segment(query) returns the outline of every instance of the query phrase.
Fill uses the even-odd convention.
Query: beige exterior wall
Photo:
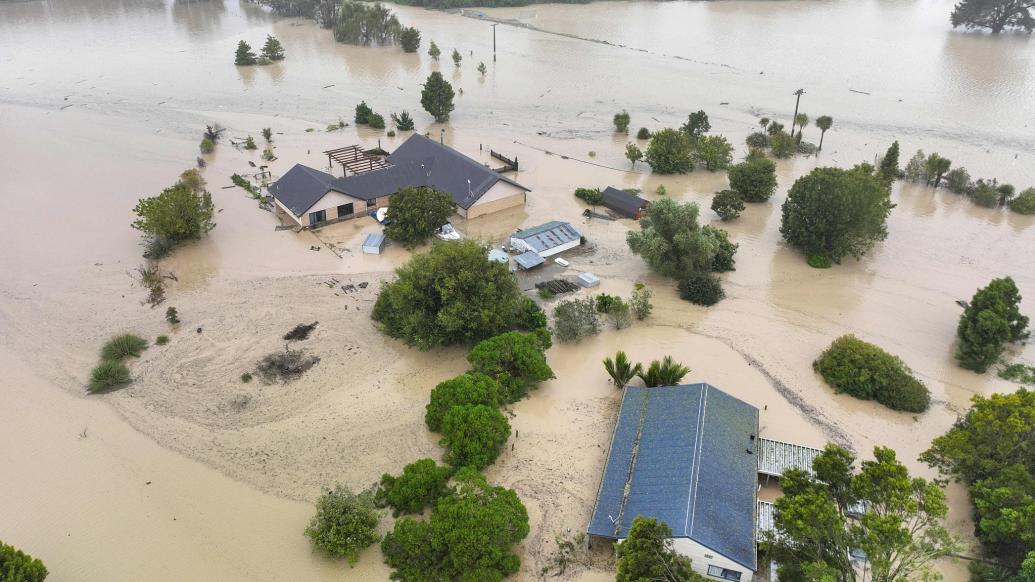
[[[693,569],[709,580],[722,580],[726,582],[723,578],[708,575],[707,571],[709,565],[717,566],[726,569],[741,572],[741,582],[751,582],[753,572],[747,568],[704,546],[695,541],[688,538],[673,538],[673,546],[676,551],[688,557],[692,560]]]
[[[344,220],[366,216],[371,211],[388,205],[388,195],[371,201],[372,205],[368,206],[366,201],[349,196],[336,191],[329,191],[301,217],[296,216],[285,206],[279,200],[275,200],[276,204],[284,213],[301,226],[307,228],[313,226],[309,222],[311,212],[326,211],[326,220],[323,224],[328,224]],[[338,216],[336,207],[349,203],[353,204],[353,214]]]
[[[525,204],[526,192],[522,189],[500,180],[493,186],[467,210],[458,209],[458,214],[469,219]]]

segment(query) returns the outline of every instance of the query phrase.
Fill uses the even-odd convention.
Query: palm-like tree
[[[613,360],[607,356],[603,361],[604,367],[611,378],[615,386],[620,388],[626,386],[631,379],[636,376],[642,371],[642,367],[639,363],[632,365],[624,351],[618,351]]]
[[[809,121],[809,117],[804,113],[799,113],[795,115],[794,121],[794,125],[799,127],[797,138],[799,142],[801,141],[803,128],[807,125]],[[793,125],[792,130],[793,132]]]
[[[767,117],[763,117],[759,119],[758,123],[760,127],[764,130],[767,129],[768,126],[771,120]]]
[[[821,131],[821,138],[818,149],[822,151],[823,140],[826,131],[830,129],[832,125],[833,121],[832,117],[824,115],[825,116],[820,116],[815,120],[815,124]]]
[[[661,361],[653,360],[645,372],[642,371],[637,374],[644,382],[647,387],[670,386],[677,385],[682,378],[691,371],[688,367],[680,363],[674,362],[671,356],[665,356]]]

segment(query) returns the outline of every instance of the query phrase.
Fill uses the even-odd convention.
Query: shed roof
[[[617,189],[613,187],[608,187],[602,193],[604,206],[622,215],[630,218],[634,218],[639,210],[646,207],[650,202],[626,191]]]
[[[688,538],[752,570],[756,570],[755,511],[757,478],[754,448],[758,427],[758,409],[707,383],[653,388],[626,387],[589,531],[591,535],[623,540],[635,516],[653,517],[667,523],[675,536]]]
[[[459,207],[465,209],[469,208],[500,180],[526,191],[529,189],[455,150],[419,134],[414,133],[387,158],[394,165],[410,163],[423,164],[426,174],[425,181],[420,185],[430,185],[439,190],[450,193]]]
[[[527,251],[513,258],[518,266],[523,269],[531,269],[544,263],[545,261],[538,253],[531,251]]]
[[[582,235],[569,222],[551,221],[546,223],[518,231],[511,236],[524,241],[538,253],[580,239]]]

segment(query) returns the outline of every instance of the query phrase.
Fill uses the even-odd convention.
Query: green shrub
[[[443,418],[454,407],[464,405],[474,405],[481,404],[495,407],[501,403],[501,387],[496,380],[484,374],[469,372],[438,384],[431,392],[429,402],[426,406],[425,422],[429,430],[436,432],[441,432]]]
[[[203,138],[200,143],[199,147],[201,154],[209,154],[213,152],[215,148],[215,142],[208,138]]]
[[[775,170],[775,163],[767,158],[761,157],[754,157],[744,162],[731,166],[728,171],[728,177],[731,189],[739,194],[744,202],[759,203],[766,202],[773,194],[777,185]]]
[[[454,467],[471,467],[480,470],[492,464],[496,459],[510,435],[511,428],[506,418],[497,408],[485,405],[462,405],[452,407],[443,418],[442,425],[443,438],[440,444],[447,449],[447,458]]]
[[[538,333],[509,332],[484,340],[475,345],[467,357],[473,372],[486,375],[499,382],[501,399],[505,402],[514,402],[522,398],[540,382],[553,378],[553,371],[547,363],[544,352],[547,347]]]
[[[665,188],[664,184],[660,184],[655,188],[655,193],[659,195],[666,195],[667,193],[666,186]]]
[[[242,374],[241,373],[240,380],[242,383],[250,383],[253,378],[253,376],[250,372],[246,372]]]
[[[368,118],[368,124],[371,128],[376,129],[384,129],[386,126],[385,120],[383,116],[376,113],[372,113]]]
[[[621,298],[617,296],[604,293],[601,293],[595,297],[595,308],[598,313],[610,313],[618,304],[622,302]]]
[[[386,135],[388,136],[386,137],[396,137],[396,131],[394,130],[389,130]]]
[[[713,198],[711,208],[718,215],[722,221],[729,221],[738,218],[745,207],[744,203],[740,195],[735,190],[727,189],[716,193]]]
[[[576,342],[586,337],[599,333],[600,327],[594,301],[590,296],[583,299],[573,299],[562,301],[555,306],[553,311],[554,321],[554,334],[560,342]]]
[[[398,37],[401,46],[406,53],[414,53],[419,49],[421,38],[420,32],[415,27],[408,27],[401,30]]]
[[[650,300],[652,296],[652,291],[642,283],[636,283],[631,297],[628,303],[637,319],[642,320],[646,319],[651,313],[653,306]]]
[[[451,467],[437,465],[433,459],[421,459],[405,466],[400,477],[384,473],[374,497],[375,504],[379,507],[393,507],[393,516],[409,513],[420,513],[427,507],[431,506],[448,491],[447,483],[452,473]]]
[[[41,561],[15,548],[0,541],[0,582],[43,582],[48,575],[48,571]]]
[[[156,338],[155,343],[156,345],[163,346],[169,343],[170,340],[168,336],[164,335],[160,335]]]
[[[712,258],[711,269],[714,272],[725,272],[735,270],[735,255],[739,245],[730,241],[728,231],[708,225],[704,225],[701,230],[702,234],[708,239],[710,239],[715,249],[715,253]]]
[[[1035,214],[1035,188],[1028,188],[1017,195],[1017,197],[1010,201],[1009,206],[1010,210],[1017,213],[1027,215]]]
[[[108,360],[103,360],[91,371],[90,378],[88,385],[88,392],[94,393],[106,390],[121,385],[131,382],[129,371],[120,361]]]
[[[366,491],[356,495],[347,487],[339,485],[335,489],[322,495],[317,503],[317,512],[304,532],[315,546],[333,555],[345,557],[350,564],[355,564],[361,550],[379,541],[380,537],[376,530],[381,515],[375,507],[372,493]]]
[[[599,205],[603,203],[603,197],[602,193],[599,189],[587,188],[577,188],[575,191],[575,196],[594,206]]]
[[[678,291],[681,298],[695,304],[706,306],[714,305],[723,299],[725,295],[718,277],[710,273],[694,273],[687,277],[682,279],[678,283]]]
[[[650,138],[651,134],[649,130],[645,127],[641,127],[638,131],[636,136],[638,140],[646,140]]]
[[[248,136],[243,145],[244,150],[257,150],[257,145],[252,137],[253,136]]]
[[[171,306],[166,309],[165,317],[168,323],[175,325],[180,323],[178,316],[178,312],[176,308]]]
[[[974,189],[971,195],[971,200],[977,205],[988,208],[995,208],[999,205],[1000,194],[994,183],[978,180],[974,186]]]
[[[961,316],[957,330],[958,344],[955,356],[961,367],[982,373],[998,360],[1008,342],[1017,342],[1027,338],[1030,334],[1027,330],[1029,319],[1020,313],[1019,306],[1022,298],[1012,278],[1007,277],[992,280],[989,285],[977,291]]]
[[[768,134],[762,132],[755,132],[748,135],[746,139],[746,144],[753,149],[766,148],[769,144]]]
[[[827,269],[832,267],[832,262],[825,255],[814,254],[807,257],[807,264],[811,267],[819,269]]]
[[[843,392],[864,400],[875,400],[892,409],[913,412],[923,412],[929,407],[930,395],[925,385],[912,375],[911,370],[897,357],[886,352],[878,346],[863,341],[851,335],[845,335],[835,340],[831,345],[813,364],[814,369],[838,392]]]
[[[615,114],[613,118],[613,122],[618,133],[627,133],[630,120],[630,115],[624,110]]]
[[[101,349],[101,360],[119,361],[127,357],[139,357],[143,350],[149,347],[147,341],[139,337],[132,334],[121,334],[110,339]]]
[[[525,297],[523,306],[520,311],[519,324],[521,328],[527,331],[533,331],[539,329],[546,329],[548,325],[547,317],[544,311],[533,299]]]
[[[140,199],[132,211],[138,216],[131,226],[149,236],[169,239],[175,241],[197,238],[214,228],[215,224],[212,220],[215,211],[210,194],[206,191],[195,191],[188,185],[181,182],[164,190],[156,196]]]
[[[537,290],[538,296],[543,299],[549,299],[555,296],[553,292],[548,288],[542,287]]]
[[[369,118],[373,113],[372,109],[362,100],[361,103],[356,106],[354,120],[356,124],[364,124],[368,123]]]

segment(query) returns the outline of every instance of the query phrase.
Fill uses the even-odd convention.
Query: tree
[[[401,514],[422,512],[426,507],[431,506],[449,490],[447,484],[453,470],[449,467],[437,465],[434,460],[426,458],[416,461],[405,466],[400,476],[384,474],[373,499],[378,507],[391,506],[394,510],[393,514],[397,517]]]
[[[638,320],[644,320],[650,315],[653,306],[650,301],[652,294],[651,290],[642,283],[637,282],[634,286],[634,290],[630,299],[629,304],[634,314]]]
[[[261,52],[262,57],[270,61],[276,61],[283,60],[285,57],[284,49],[279,40],[271,35],[268,35]]]
[[[925,173],[927,177],[927,183],[935,188],[939,186],[943,177],[949,170],[951,166],[951,160],[942,157],[936,152],[929,155],[925,162]]]
[[[637,140],[648,140],[651,136],[651,132],[645,127],[641,127],[637,133]]]
[[[782,209],[781,233],[786,241],[804,251],[807,256],[819,255],[837,263],[846,256],[861,257],[876,243],[887,237],[886,220],[893,206],[888,191],[874,174],[871,166],[863,164],[849,170],[827,167],[818,168],[797,180],[790,190]]]
[[[459,68],[460,64],[462,60],[462,56],[455,47],[452,53],[452,59],[456,67]]]
[[[927,158],[922,149],[917,151],[911,159],[907,163],[903,171],[903,177],[912,182],[927,182],[928,179],[926,171],[926,164]]]
[[[798,467],[786,471],[781,481],[784,495],[775,501],[774,533],[767,535],[765,545],[779,566],[779,580],[825,580],[853,582],[861,578],[850,561],[850,552],[857,548],[867,554],[869,579],[873,582],[922,581],[934,576],[933,561],[958,551],[959,546],[943,525],[948,509],[944,491],[938,483],[910,476],[906,467],[899,462],[893,449],[874,447],[874,460],[862,462],[858,473],[853,472],[854,457],[849,451],[829,443],[813,463],[814,477]],[[861,512],[859,519],[850,519],[849,512]]]
[[[626,158],[630,160],[632,168],[635,168],[635,163],[643,158],[643,152],[636,144],[630,143],[626,145],[626,150],[625,154]]]
[[[214,209],[210,194],[206,191],[197,192],[189,185],[179,181],[177,184],[164,190],[155,197],[140,199],[134,209],[137,219],[132,223],[132,227],[151,237],[175,242],[190,239],[198,238],[216,226],[212,221]]]
[[[1008,205],[1011,211],[1026,215],[1035,214],[1035,188],[1027,188],[1010,201]]]
[[[693,162],[691,156],[691,142],[686,133],[669,128],[656,131],[652,136],[645,154],[645,159],[655,173],[663,174],[686,173],[693,169]]]
[[[633,253],[641,256],[652,270],[666,277],[681,278],[693,273],[713,271],[713,262],[720,249],[721,242],[716,233],[707,231],[698,225],[699,209],[695,202],[680,204],[666,197],[653,203],[649,215],[639,220],[640,232],[628,231],[627,242]]]
[[[484,340],[475,345],[467,357],[474,373],[483,374],[499,382],[501,400],[505,402],[514,402],[526,396],[529,391],[541,382],[554,378],[554,373],[546,361],[545,350],[548,346],[543,343],[539,333],[509,332]]]
[[[838,392],[844,392],[864,400],[875,400],[893,409],[919,413],[927,409],[930,402],[930,395],[927,388],[900,359],[877,346],[863,341],[850,334],[835,340],[813,364],[813,368]]]
[[[517,320],[523,297],[507,266],[489,260],[484,248],[472,241],[467,240],[434,245],[429,252],[415,255],[403,266],[396,270],[397,280],[383,285],[373,310],[372,318],[379,322],[387,335],[401,339],[423,350],[458,343],[473,343],[513,328]]]
[[[674,362],[671,356],[666,356],[661,360],[653,360],[647,368],[638,372],[637,376],[644,382],[647,387],[670,386],[674,386],[678,384],[684,376],[690,372],[689,368],[681,363]]]
[[[733,190],[728,189],[715,193],[710,207],[718,215],[722,221],[729,221],[738,218],[745,207],[744,203],[739,194]]]
[[[386,563],[395,570],[391,578],[408,582],[424,582],[448,580],[497,581],[520,570],[520,560],[512,551],[513,546],[525,538],[529,532],[527,511],[513,490],[491,485],[478,472],[467,469],[458,472],[449,493],[438,500],[427,523],[406,518],[397,521],[393,530],[386,536],[381,546]]]
[[[372,109],[363,101],[355,107],[354,120],[356,124],[365,124],[369,123],[369,119],[374,113]]]
[[[802,138],[802,134],[803,128],[809,123],[809,118],[807,114],[803,113],[799,113],[795,115],[792,126],[792,135],[793,133],[793,127],[796,126],[798,127],[797,141],[800,142]]]
[[[895,180],[899,175],[899,143],[894,141],[881,159],[878,170],[878,174],[886,188],[890,189]]]
[[[351,565],[356,563],[360,551],[382,539],[376,530],[381,515],[374,506],[373,495],[369,491],[355,494],[347,487],[338,484],[334,489],[323,494],[317,502],[317,512],[304,532],[315,546],[333,555],[345,557]]]
[[[731,189],[739,194],[745,202],[759,203],[767,201],[773,194],[777,185],[776,172],[776,166],[773,161],[763,157],[754,157],[744,162],[731,166],[728,171],[728,177]]]
[[[732,161],[733,146],[725,137],[718,135],[697,137],[693,145],[692,156],[695,163],[702,164],[709,171],[714,171],[727,168]]]
[[[1027,330],[1029,319],[1020,313],[1019,306],[1021,299],[1018,289],[1012,278],[1007,277],[993,280],[985,287],[977,291],[965,309],[958,324],[957,333],[959,341],[955,356],[961,367],[982,373],[998,360],[1007,342],[1016,342],[1027,338],[1029,334]]]
[[[485,76],[487,72],[487,68],[484,62],[479,62],[479,64],[477,67],[478,72],[480,73],[483,78]]]
[[[403,110],[400,114],[396,115],[395,113],[391,113],[391,118],[396,127],[400,131],[412,131],[415,126],[414,121],[407,111]]]
[[[267,143],[272,143],[272,129],[267,127],[262,129],[261,133]]]
[[[778,158],[784,159],[792,157],[797,151],[797,141],[793,136],[782,130],[778,130],[770,135],[768,141],[771,153]]]
[[[715,249],[711,265],[711,271],[716,272],[725,272],[735,270],[735,256],[739,245],[730,241],[728,231],[709,225],[704,225],[701,230],[705,238],[709,240],[711,244]]]
[[[989,28],[993,34],[997,34],[1010,27],[1023,29],[1030,33],[1035,29],[1035,21],[1030,10],[1035,7],[1035,0],[961,0],[955,7],[951,15],[951,22],[953,27],[978,28]]]
[[[603,194],[599,189],[593,188],[577,188],[574,193],[575,197],[583,200],[589,204],[595,206],[603,203]]]
[[[705,578],[692,569],[691,560],[674,550],[671,530],[665,522],[636,515],[623,542],[616,545],[617,567],[616,582],[641,582],[648,581],[671,582],[703,582]]]
[[[999,205],[1001,194],[994,180],[990,181],[980,179],[973,185],[972,190],[969,194],[972,202],[980,206],[988,208],[995,208]]]
[[[443,438],[441,444],[447,451],[447,458],[454,467],[473,467],[480,470],[492,464],[498,456],[510,435],[511,428],[506,418],[497,408],[485,405],[459,405],[452,408],[443,416],[442,429]]]
[[[441,432],[443,418],[453,407],[465,405],[478,405],[497,406],[503,402],[501,394],[502,388],[496,380],[484,374],[469,372],[451,379],[441,382],[431,391],[429,402],[426,406],[425,422],[429,430],[436,432]]]
[[[48,571],[41,561],[15,548],[0,541],[0,581],[7,582],[43,582],[48,575]]]
[[[720,279],[711,273],[697,272],[680,279],[677,286],[678,292],[681,298],[695,304],[706,306],[711,306],[725,298],[725,294],[722,288]]]
[[[420,32],[414,27],[408,27],[402,29],[399,34],[399,42],[404,52],[409,53],[415,53],[419,49],[421,38]]]
[[[197,169],[192,168],[182,172],[179,178],[179,182],[194,192],[199,193],[204,191],[206,182],[201,174]]]
[[[817,128],[821,130],[821,139],[818,148],[820,150],[822,150],[823,142],[826,132],[832,127],[833,121],[832,117],[824,115],[819,117],[815,120],[815,124]]]
[[[449,82],[444,79],[440,72],[435,71],[430,74],[421,93],[421,103],[424,109],[433,116],[436,122],[446,122],[454,108],[453,102],[454,92]],[[458,54],[454,49],[454,60]]]
[[[439,48],[434,41],[431,41],[429,48],[428,53],[434,61],[438,61],[440,56],[441,52]]]
[[[613,118],[613,122],[618,133],[627,133],[630,120],[630,116],[627,111],[624,110],[615,114]]]
[[[632,378],[638,375],[642,370],[642,366],[638,363],[634,365],[629,361],[625,351],[618,351],[614,359],[607,357],[603,360],[603,364],[607,372],[616,388],[624,388]]]
[[[402,29],[397,17],[386,7],[379,3],[370,4],[351,0],[343,1],[338,9],[337,21],[334,25],[334,37],[337,42],[367,46],[372,44],[381,45],[394,44],[398,39]]]
[[[383,116],[377,113],[372,113],[368,119],[368,124],[370,128],[375,129],[384,129],[386,126],[385,121]]]
[[[235,55],[235,65],[240,66],[256,65],[257,58],[254,52],[252,52],[250,45],[246,42],[242,40],[238,44]]]
[[[968,171],[963,167],[956,167],[947,172],[944,178],[948,189],[955,193],[963,195],[971,195],[975,192],[976,187],[972,180]]]
[[[598,317],[592,297],[587,297],[583,299],[574,299],[562,301],[555,306],[553,311],[554,321],[554,333],[558,340],[566,343],[579,341],[583,338],[599,333],[600,329]]]
[[[456,205],[451,195],[428,186],[404,187],[390,196],[386,219],[387,225],[384,230],[386,237],[401,243],[408,248],[412,248],[427,241],[445,224],[456,210]]]
[[[711,127],[707,114],[702,110],[689,114],[687,123],[681,127],[681,131],[694,140],[698,139],[710,131]]]
[[[975,513],[976,534],[991,555],[1005,568],[1017,568],[1035,548],[1035,449],[1035,392],[1021,388],[1014,393],[972,397],[972,408],[945,434],[934,439],[931,447],[921,455],[921,460],[938,469],[942,475],[958,479],[968,486]]]

